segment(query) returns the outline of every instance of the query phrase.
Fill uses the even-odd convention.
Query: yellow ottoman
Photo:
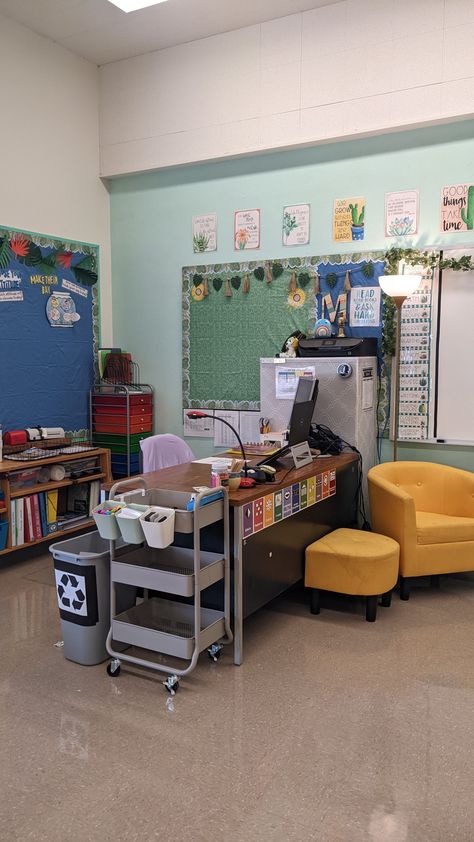
[[[311,612],[317,615],[320,611],[320,590],[366,597],[366,620],[373,623],[376,618],[378,597],[382,596],[382,606],[389,607],[391,600],[391,592],[397,581],[399,569],[399,544],[391,538],[376,533],[353,529],[341,528],[330,533],[308,546],[305,552],[305,586],[311,588]]]

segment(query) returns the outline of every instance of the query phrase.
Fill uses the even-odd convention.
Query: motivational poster
[[[418,229],[418,220],[419,194],[417,190],[390,192],[385,194],[385,235],[396,237],[417,233]]]
[[[380,315],[381,291],[380,287],[352,287],[350,294],[350,325],[355,327],[378,327],[380,324]]]
[[[308,204],[285,206],[283,212],[282,237],[283,246],[287,246],[304,245],[309,243],[310,205]]]
[[[234,250],[241,250],[256,249],[260,247],[260,209],[249,210],[235,211],[234,216]]]
[[[467,184],[448,185],[442,188],[441,197],[441,230],[443,233],[473,230],[474,226],[474,185]]]
[[[340,243],[345,242],[350,242],[364,239],[365,227],[365,198],[361,197],[356,198],[338,199],[334,200],[333,219],[333,240]]]
[[[205,215],[193,216],[192,222],[193,236],[193,252],[198,253],[213,251],[217,249],[217,213],[211,213]]]

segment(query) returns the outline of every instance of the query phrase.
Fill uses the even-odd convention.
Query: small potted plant
[[[349,207],[351,213],[352,223],[351,228],[352,236],[352,240],[360,240],[364,239],[364,228],[365,208],[365,204],[359,214],[358,203],[354,205],[350,202]]]

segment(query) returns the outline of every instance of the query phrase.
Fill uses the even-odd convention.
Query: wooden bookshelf
[[[112,480],[110,464],[110,451],[105,448],[93,448],[93,449],[74,454],[67,454],[24,462],[20,462],[6,458],[0,462],[0,489],[4,494],[4,504],[0,509],[0,520],[10,520],[10,501],[65,487],[89,483],[98,480],[108,482]],[[42,467],[45,465],[62,464],[81,460],[95,457],[98,461],[98,468],[97,473],[73,479],[65,479],[60,481],[34,484],[27,487],[11,489],[11,483],[12,477],[20,472]],[[95,522],[89,517],[80,522],[56,531],[30,542],[15,546],[11,542],[11,528],[9,528],[6,548],[0,551],[0,556],[11,552],[48,541],[54,541],[57,537],[81,530]]]

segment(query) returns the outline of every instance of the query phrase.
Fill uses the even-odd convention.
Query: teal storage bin
[[[0,551],[6,548],[8,532],[9,522],[7,521],[0,521]]]

